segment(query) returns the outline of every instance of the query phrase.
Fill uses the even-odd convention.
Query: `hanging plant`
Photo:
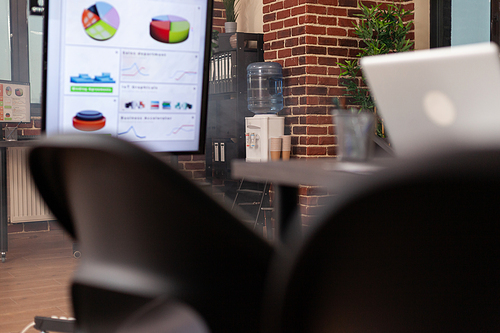
[[[381,4],[368,7],[359,2],[357,7],[361,10],[361,14],[356,14],[360,21],[354,24],[355,30],[355,34],[361,39],[360,44],[360,51],[355,60],[347,60],[343,63],[337,63],[341,71],[339,76],[341,85],[347,88],[344,96],[349,97],[351,102],[363,109],[370,110],[376,112],[375,104],[367,87],[365,79],[361,74],[361,68],[359,64],[360,58],[367,56],[409,51],[414,43],[406,37],[413,27],[413,20],[406,20],[413,14],[413,10],[406,10],[400,5],[392,4],[388,4],[381,8]],[[382,121],[379,117],[377,128],[377,135],[381,137],[385,137],[385,133]]]

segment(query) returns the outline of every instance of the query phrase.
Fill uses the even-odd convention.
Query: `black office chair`
[[[204,328],[213,332],[253,332],[257,331],[267,268],[274,250],[267,242],[254,233],[217,202],[171,167],[134,145],[111,137],[86,135],[88,136],[65,136],[46,139],[30,152],[30,166],[35,182],[51,210],[69,232],[78,239],[83,255],[73,280],[72,297],[78,332],[125,332],[131,327],[139,331],[142,324],[150,324],[145,318],[162,320],[181,314],[185,324],[180,332],[203,332]]]
[[[274,259],[269,290],[264,311],[263,331],[267,333],[303,333],[370,332],[374,333],[449,332],[500,332],[500,151],[481,151],[447,152],[442,155],[406,162],[348,190],[322,216],[316,228],[301,247]]]

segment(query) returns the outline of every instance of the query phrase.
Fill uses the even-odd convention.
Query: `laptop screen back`
[[[398,156],[407,156],[447,147],[462,147],[466,146],[481,147],[495,145],[500,145],[500,64],[497,45],[486,43],[385,55],[366,57],[361,60],[361,65],[379,112],[384,121],[389,139]]]

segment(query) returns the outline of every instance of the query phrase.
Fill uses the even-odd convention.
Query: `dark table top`
[[[247,162],[244,160],[235,160],[232,164],[232,174],[233,178],[238,179],[244,178],[248,180],[260,182],[269,181],[280,185],[293,186],[305,185],[316,186],[322,186],[327,188],[334,189],[382,170],[395,163],[395,158],[382,158],[373,160],[366,162],[340,162],[334,158],[318,158],[320,159],[309,160],[301,159],[285,161],[257,162]]]
[[[31,147],[36,145],[39,141],[40,140],[20,140],[16,141],[0,141],[0,148],[20,147]]]

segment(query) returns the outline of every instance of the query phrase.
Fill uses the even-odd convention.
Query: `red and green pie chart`
[[[105,2],[96,2],[96,3],[83,11],[82,18],[82,23],[87,35],[96,40],[101,41],[107,40],[114,36],[120,24],[120,18],[116,8]]]
[[[152,38],[160,42],[165,43],[179,43],[184,41],[188,38],[189,34],[190,26],[189,22],[183,18],[177,16],[171,15],[161,15],[153,18],[150,24],[150,34]]]

